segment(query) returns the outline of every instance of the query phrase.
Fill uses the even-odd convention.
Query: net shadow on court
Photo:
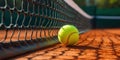
[[[80,35],[81,38],[80,39],[77,45],[72,46],[68,46],[66,47],[60,44],[55,45],[42,50],[39,50],[30,54],[26,55],[23,56],[23,54],[20,58],[20,56],[16,58],[13,59],[29,59],[33,60],[40,59],[47,59],[45,60],[54,59],[52,60],[63,59],[61,60],[65,59],[72,60],[76,59],[80,60],[83,59],[96,60],[100,59],[101,60],[105,59],[112,60],[119,60],[120,58],[120,52],[119,54],[120,50],[119,52],[120,48],[119,50],[120,46],[119,48],[120,43],[120,39],[119,35],[120,33],[117,32],[120,32],[120,30],[118,29],[103,29],[105,30],[101,29],[102,30],[98,29],[96,30],[91,30],[85,33]],[[89,35],[90,34],[92,35]]]
[[[10,57],[24,53],[30,51],[42,48],[48,46],[58,43],[57,37],[57,33],[60,27],[67,24],[75,25],[80,31],[84,31],[85,30],[90,29],[91,25],[90,23],[90,19],[87,18],[82,16],[82,14],[80,14],[63,0],[0,0],[0,54],[0,59],[2,59]]]

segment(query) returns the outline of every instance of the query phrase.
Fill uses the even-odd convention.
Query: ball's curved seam
[[[66,41],[65,45],[69,44],[69,39],[71,36],[72,35],[78,32],[73,32],[69,34]]]

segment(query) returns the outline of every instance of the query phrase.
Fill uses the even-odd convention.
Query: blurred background
[[[86,12],[91,15],[94,16],[94,20],[91,21],[94,23],[92,23],[94,27],[92,28],[119,28],[120,26],[120,0],[74,0],[78,5],[79,7],[80,5],[80,9],[81,8]]]

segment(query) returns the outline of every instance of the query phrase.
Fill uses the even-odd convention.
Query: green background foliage
[[[81,7],[84,11],[93,16],[98,16],[96,15],[103,16],[120,16],[120,0],[89,0],[89,3],[87,2],[88,0],[74,0],[76,4],[77,3],[79,7],[80,5],[80,9]],[[97,28],[113,28],[120,27],[120,20],[118,19],[119,20],[109,19],[95,19],[95,23],[94,21],[95,24],[92,26],[96,25]]]
[[[79,6],[85,11],[89,14],[92,15],[96,14],[97,15],[104,15],[115,16],[113,15],[117,16],[120,16],[120,0],[89,0],[90,1],[89,4],[91,5],[87,6],[86,2],[87,0],[74,0],[76,4],[77,2],[78,6]],[[112,12],[114,13],[111,13]]]

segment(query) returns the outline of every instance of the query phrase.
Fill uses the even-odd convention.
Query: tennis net
[[[71,24],[76,26],[80,31],[83,31],[87,29],[90,29],[91,25],[90,24],[90,19],[86,18],[76,10],[69,5],[68,4],[68,3],[63,0],[0,0],[0,54],[0,59],[1,59],[13,56],[18,54],[25,53],[25,52],[37,49],[47,46],[57,43],[58,43],[57,37],[57,33],[60,27],[67,24]]]

